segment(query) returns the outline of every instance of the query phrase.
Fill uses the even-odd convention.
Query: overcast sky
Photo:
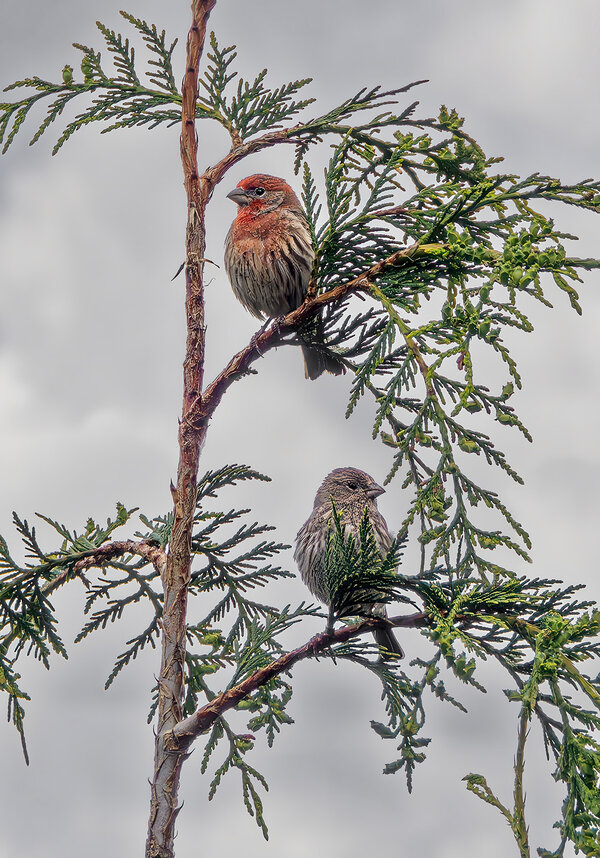
[[[52,159],[56,128],[32,149],[23,133],[0,163],[0,532],[16,545],[10,522],[13,508],[30,520],[38,510],[78,528],[90,514],[103,521],[118,500],[154,515],[170,508],[169,480],[175,475],[184,342],[183,279],[170,282],[183,257],[185,214],[177,128],[103,135],[94,126],[81,131]],[[488,154],[504,154],[507,170],[524,175],[537,170],[570,181],[598,175],[600,136],[598,31],[600,16],[597,0],[425,0],[421,2],[342,0],[219,0],[209,22],[222,43],[239,45],[239,69],[248,77],[267,66],[273,85],[310,75],[321,108],[332,106],[365,85],[392,88],[423,77],[431,82],[420,89],[423,114],[431,115],[441,103],[457,108]],[[265,802],[271,838],[267,845],[241,803],[234,775],[210,805],[197,751],[184,769],[177,858],[214,854],[297,858],[308,855],[365,855],[503,858],[516,852],[510,833],[499,814],[467,792],[460,780],[469,771],[483,772],[505,802],[511,801],[516,710],[503,697],[504,677],[487,668],[490,692],[484,696],[453,688],[469,705],[470,717],[441,704],[430,705],[428,762],[417,771],[411,797],[401,777],[380,774],[394,750],[369,730],[370,718],[383,719],[377,683],[355,669],[320,662],[295,669],[294,727],[285,729],[271,752],[259,740],[253,761],[272,785]],[[7,724],[0,731],[2,840],[0,858],[97,858],[142,855],[147,821],[153,738],[145,719],[159,656],[150,649],[105,694],[102,685],[131,628],[118,627],[70,650],[70,660],[47,673],[34,663],[23,666],[24,686],[34,695],[25,717],[32,766],[25,768],[16,735]],[[524,488],[498,483],[513,511],[534,537],[534,574],[589,583],[591,597],[600,596],[595,545],[600,511],[598,433],[600,278],[593,273],[582,287],[583,319],[557,294],[554,310],[534,309],[535,333],[514,342],[526,386],[514,403],[535,438],[532,446],[509,431],[499,440],[526,481]],[[349,378],[305,382],[297,350],[283,349],[260,362],[260,375],[234,385],[212,423],[200,470],[241,461],[269,473],[274,482],[224,497],[224,504],[252,504],[257,518],[277,524],[277,539],[289,543],[309,512],[317,485],[333,466],[355,465],[384,480],[390,452],[370,439],[370,407],[343,421]],[[64,63],[79,67],[73,40],[101,48],[94,20],[125,32],[117,1],[3,0],[0,4],[0,80],[3,85],[32,74],[57,80]],[[208,378],[251,336],[257,325],[234,300],[221,266],[208,289]],[[551,827],[563,799],[543,758],[539,733],[534,727],[526,781],[532,849],[558,845]],[[233,206],[224,196],[245,174],[258,171],[292,177],[292,151],[264,151],[233,170],[216,193],[209,214],[207,255],[219,263]],[[188,3],[137,2],[126,9],[180,38],[175,61],[179,80],[189,18]],[[581,235],[577,255],[598,255],[597,219],[569,210],[558,212],[564,230]],[[81,593],[58,595],[67,645],[81,626]],[[224,135],[200,124],[200,167],[216,161],[228,146]],[[397,528],[406,506],[397,480],[379,502],[391,528]],[[281,595],[281,605],[307,597],[301,581],[290,581]],[[423,650],[417,635],[408,632],[401,641],[409,653]],[[298,644],[312,632],[299,629]]]

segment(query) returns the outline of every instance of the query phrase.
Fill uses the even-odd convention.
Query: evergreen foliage
[[[234,47],[221,48],[212,34],[196,117],[215,120],[228,130],[235,152],[257,134],[279,132],[278,142],[293,144],[317,256],[313,278],[318,295],[356,279],[356,289],[324,306],[322,318],[327,340],[353,374],[347,417],[365,395],[373,403],[373,434],[392,451],[388,481],[399,476],[406,491],[407,513],[388,555],[380,556],[366,515],[358,539],[346,534],[335,512],[326,565],[335,596],[331,619],[349,618],[368,600],[414,605],[422,616],[418,625],[431,647],[431,658],[381,662],[373,645],[357,637],[326,652],[375,673],[381,681],[388,723],[372,722],[374,731],[397,746],[385,773],[404,771],[409,790],[431,738],[422,735],[429,696],[466,709],[447,689],[447,677],[483,690],[481,662],[492,658],[502,665],[511,684],[506,696],[516,704],[518,732],[513,809],[500,802],[481,774],[466,775],[467,788],[497,808],[509,823],[522,856],[529,855],[522,784],[527,726],[535,716],[565,793],[558,848],[538,850],[546,857],[563,855],[567,842],[587,856],[600,855],[600,747],[593,734],[600,726],[600,679],[582,672],[583,663],[599,656],[600,615],[594,604],[579,597],[580,586],[524,575],[531,540],[496,492],[497,475],[522,481],[496,443],[509,428],[532,440],[510,401],[523,382],[507,342],[511,332],[531,333],[530,306],[564,300],[581,313],[576,282],[600,260],[571,257],[565,243],[570,237],[546,214],[549,202],[599,212],[600,183],[589,178],[570,186],[536,173],[524,179],[499,171],[500,159],[486,156],[455,111],[442,107],[437,117],[416,118],[417,101],[400,108],[396,102],[416,84],[391,91],[365,89],[314,119],[303,119],[313,99],[296,97],[308,79],[268,89],[264,70],[251,82],[236,79]],[[256,598],[257,589],[291,574],[271,561],[288,546],[266,537],[273,528],[248,521],[249,510],[214,511],[212,502],[221,490],[244,480],[268,479],[247,467],[234,465],[208,472],[198,483],[189,595],[201,619],[188,625],[185,715],[226,689],[230,689],[285,652],[280,635],[317,609],[304,605],[279,609]],[[117,657],[106,686],[159,636],[163,597],[156,563],[135,553],[96,554],[135,513],[118,504],[116,517],[103,527],[89,520],[80,534],[42,516],[58,538],[58,547],[41,548],[35,529],[15,515],[15,525],[27,552],[23,565],[14,560],[4,539],[0,539],[0,688],[8,694],[9,716],[23,738],[24,692],[15,664],[25,653],[49,665],[51,652],[66,655],[50,596],[77,578],[86,586],[85,621],[78,641],[122,618],[135,603],[144,603],[150,620]],[[114,69],[107,73],[100,52],[80,44],[82,82],[67,64],[57,84],[32,76],[6,88],[34,90],[19,101],[0,104],[0,138],[6,151],[37,102],[49,99],[48,111],[30,141],[35,143],[75,98],[91,96],[91,103],[61,130],[54,152],[82,126],[101,120],[104,130],[181,121],[181,100],[171,66],[174,47],[155,26],[122,12],[150,52],[150,69],[142,73],[129,39],[99,23]],[[240,771],[244,804],[267,836],[259,788],[267,788],[263,776],[246,761],[256,733],[263,729],[269,745],[290,716],[291,682],[279,674],[236,706],[249,717],[241,733],[221,714],[207,736],[202,767],[206,771],[219,746],[225,749],[210,786],[211,798],[227,771]],[[140,545],[168,550],[173,516],[141,517]],[[309,167],[311,152],[327,138],[332,149],[322,183]],[[420,568],[397,572],[402,548],[411,539],[420,545]],[[492,389],[480,380],[489,365],[488,355],[502,366],[506,377]],[[95,564],[100,568],[98,579],[90,582],[83,573]],[[492,440],[489,416],[498,430]],[[355,292],[369,297],[358,305]]]

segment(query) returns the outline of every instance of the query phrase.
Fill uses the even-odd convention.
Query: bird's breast
[[[306,294],[314,257],[307,226],[300,218],[289,221],[264,215],[260,217],[234,221],[227,237],[225,251],[225,266],[236,297],[252,313],[257,316],[275,317],[289,313],[302,303]]]

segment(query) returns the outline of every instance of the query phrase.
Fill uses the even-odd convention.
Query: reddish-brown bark
[[[191,715],[178,723],[173,732],[173,746],[181,750],[189,748],[194,739],[207,730],[222,713],[234,707],[242,700],[274,677],[289,670],[299,661],[316,655],[334,645],[371,632],[376,628],[384,626],[405,627],[421,627],[428,624],[427,614],[419,612],[411,615],[395,617],[387,620],[373,617],[335,630],[322,632],[300,647],[287,653],[251,675],[233,687],[215,696],[211,701]]]
[[[179,428],[180,453],[176,484],[172,489],[174,504],[174,521],[165,571],[163,575],[164,603],[162,626],[162,644],[154,772],[151,787],[151,805],[146,854],[147,858],[172,858],[175,819],[178,811],[178,789],[183,755],[170,752],[165,739],[181,717],[184,686],[186,614],[191,562],[191,538],[200,450],[204,439],[205,427],[198,429],[190,418],[202,393],[205,335],[203,281],[203,262],[205,246],[204,214],[210,191],[208,181],[199,179],[197,167],[197,140],[195,124],[199,64],[205,39],[207,20],[217,0],[195,0],[192,4],[192,25],[188,36],[186,68],[182,89],[181,155],[188,208],[185,273],[187,338],[184,365],[184,387],[182,415]]]

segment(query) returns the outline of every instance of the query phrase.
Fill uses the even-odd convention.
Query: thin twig
[[[525,759],[525,746],[529,728],[530,714],[528,709],[524,704],[519,718],[518,741],[514,767],[515,774],[514,789],[514,807],[511,826],[520,851],[521,858],[530,858],[530,852],[528,838],[528,831],[525,819],[525,800],[523,784]]]

